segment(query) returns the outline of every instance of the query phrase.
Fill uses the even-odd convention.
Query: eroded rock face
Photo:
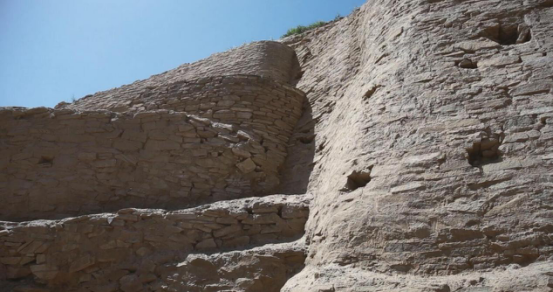
[[[162,275],[161,285],[170,291],[236,291],[255,292],[259,291],[278,292],[288,279],[302,269],[305,258],[304,245],[295,243],[285,243],[255,248],[251,250],[207,255],[192,255],[186,261],[178,263],[175,268]]]
[[[553,58],[553,3],[548,0],[505,1],[409,0],[371,0],[351,15],[308,33],[275,42],[254,43],[123,87],[89,96],[71,104],[60,104],[57,109],[9,110],[10,125],[1,129],[5,150],[30,137],[49,138],[39,127],[33,127],[33,117],[59,113],[73,115],[107,115],[116,133],[120,123],[138,124],[136,132],[153,136],[140,147],[156,140],[161,130],[172,139],[149,145],[167,156],[149,169],[148,175],[179,185],[190,178],[173,176],[163,171],[180,157],[194,157],[194,167],[188,161],[181,166],[214,185],[208,188],[191,179],[213,204],[183,210],[179,204],[198,203],[153,192],[147,196],[155,201],[128,201],[120,207],[115,199],[104,202],[118,212],[49,221],[3,222],[0,229],[0,274],[8,291],[277,291],[550,291],[553,287],[553,173]],[[55,166],[58,157],[23,148],[2,158],[1,188],[10,185],[9,204],[17,204],[33,186],[47,185],[51,180],[39,179],[30,165]],[[105,140],[117,164],[102,164],[100,168],[123,167],[124,157],[142,159],[143,150],[124,152],[134,143],[124,142],[126,130]],[[250,175],[279,178],[271,188],[253,189]],[[273,100],[274,104],[249,111],[252,97]],[[35,206],[45,206],[52,215],[62,204],[49,199]],[[14,124],[29,130],[23,135],[13,135]],[[158,207],[159,202],[167,202],[169,210],[133,209]],[[154,129],[140,119],[156,116]],[[282,195],[243,199],[239,197],[274,193]],[[145,186],[153,187],[155,179],[138,180]],[[179,149],[167,149],[177,136]],[[126,175],[111,179],[117,187]],[[94,156],[70,151],[90,160]],[[227,179],[231,173],[239,174],[239,179]],[[44,216],[31,208],[30,216]],[[79,173],[96,174],[85,167]],[[245,79],[251,86],[236,86]],[[227,162],[229,173],[219,170]],[[96,137],[97,132],[76,137]],[[19,169],[4,167],[15,162]],[[214,148],[201,153],[206,144]],[[102,152],[102,160],[113,157]],[[210,170],[198,173],[197,166]]]
[[[307,227],[309,250],[307,268],[287,283],[285,291],[454,291],[458,289],[484,289],[479,291],[534,290],[547,292],[551,275],[545,271],[553,269],[552,221],[551,160],[553,102],[552,87],[553,10],[551,1],[370,1],[347,18],[302,36],[289,38],[283,41],[295,49],[304,74],[297,87],[307,92],[315,121],[315,164],[308,189],[314,196],[313,212]],[[352,178],[360,178],[359,173],[366,173],[368,184],[359,187]],[[525,267],[513,272],[504,271],[505,267]],[[496,279],[510,278],[507,285]],[[477,275],[482,280],[472,282]]]

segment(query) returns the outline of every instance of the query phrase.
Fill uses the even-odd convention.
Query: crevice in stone
[[[307,192],[310,176],[313,170],[313,162],[315,154],[315,146],[318,138],[315,132],[315,126],[316,122],[313,118],[311,105],[308,100],[304,100],[302,116],[294,128],[292,136],[289,141],[289,145],[287,145],[287,156],[281,170],[280,175],[281,183],[277,190],[278,193],[289,194],[298,194]]]
[[[506,177],[504,178],[487,180],[483,182],[480,182],[468,184],[468,188],[471,190],[475,191],[479,189],[488,188],[494,185],[507,181],[511,179],[511,177]]]
[[[363,99],[366,100],[371,98],[374,94],[380,87],[379,85],[374,85],[376,86],[373,86],[368,90],[367,91],[363,96]]]
[[[343,190],[348,191],[353,191],[359,188],[364,187],[371,181],[370,169],[366,170],[360,171],[353,171],[347,178],[346,184]]]

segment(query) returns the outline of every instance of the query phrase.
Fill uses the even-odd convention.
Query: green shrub
[[[316,22],[311,24],[307,26],[304,26],[300,25],[294,28],[289,29],[286,34],[285,34],[281,37],[286,37],[288,36],[300,34],[310,30],[316,28],[320,27],[328,23],[323,21],[322,21],[318,21]]]

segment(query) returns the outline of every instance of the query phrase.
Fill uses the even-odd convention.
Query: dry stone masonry
[[[98,287],[111,284],[107,278],[110,273],[120,273],[132,265],[141,271],[135,274],[145,284],[155,282],[162,273],[151,268],[167,260],[159,254],[169,254],[184,255],[191,252],[240,247],[284,240],[301,236],[308,213],[308,198],[304,196],[271,196],[257,199],[246,199],[216,203],[195,208],[170,212],[158,210],[123,209],[114,214],[88,215],[55,221],[44,220],[21,223],[2,223],[2,235],[0,243],[4,247],[0,252],[0,261],[8,268],[4,271],[8,278],[17,278],[32,275],[40,282],[47,283],[55,287],[77,286],[81,282],[91,282],[86,285]]]
[[[158,208],[178,208],[226,199],[271,194],[279,184],[279,169],[285,161],[287,143],[301,114],[304,95],[300,91],[266,78],[252,76],[213,77],[182,84],[174,84],[153,90],[151,101],[165,101],[164,106],[122,113],[93,109],[82,111],[67,109],[5,109],[0,112],[0,122],[7,130],[0,134],[4,143],[0,147],[3,155],[1,168],[4,182],[0,187],[6,208],[1,208],[0,215],[4,219],[14,220],[48,218],[60,218],[70,215],[89,214],[129,207]]]
[[[305,251],[304,244],[292,242],[302,237],[309,212],[310,195],[272,195],[278,190],[290,139],[305,107],[305,94],[291,85],[298,65],[293,50],[278,42],[259,42],[157,75],[147,81],[88,96],[72,104],[62,103],[55,108],[0,108],[0,161],[0,219],[13,221],[0,221],[0,291],[126,291],[209,290],[202,281],[175,282],[172,271],[185,269],[189,273],[203,273],[192,255],[222,252],[232,260],[251,263],[245,266],[244,278],[234,284],[250,290],[267,286],[276,291],[304,265]],[[234,249],[250,249],[266,244],[280,248],[272,248],[230,256]],[[249,271],[256,264],[260,265],[265,278],[257,279]],[[211,282],[214,291],[222,287]],[[223,64],[228,57],[234,61]]]
[[[407,291],[446,292],[553,291],[553,0],[371,0],[348,16],[305,33],[275,42],[255,42],[121,87],[90,95],[71,103],[61,103],[54,109],[0,109],[0,221],[0,268],[0,291],[40,292],[69,291],[222,291],[273,292]]]

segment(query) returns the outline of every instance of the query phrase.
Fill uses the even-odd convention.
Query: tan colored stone
[[[241,172],[246,174],[249,173],[250,173],[256,169],[256,164],[249,158],[241,162],[236,165],[240,170]]]

